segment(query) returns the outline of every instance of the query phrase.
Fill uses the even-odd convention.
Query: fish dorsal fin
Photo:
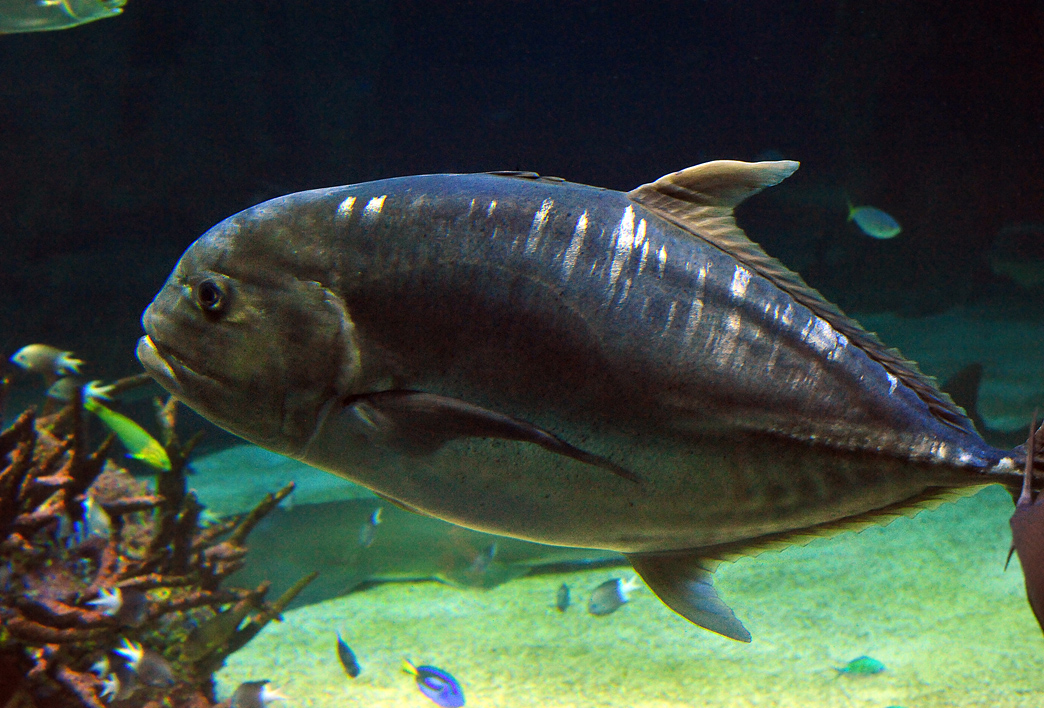
[[[628,193],[629,198],[664,219],[721,250],[789,294],[799,303],[831,325],[917,395],[937,419],[960,430],[973,432],[974,428],[964,411],[937,387],[934,379],[921,373],[916,364],[904,358],[897,350],[888,347],[804,282],[801,277],[767,254],[738,227],[732,209],[746,198],[780,182],[797,170],[799,162],[789,160],[752,163],[720,159],[663,176],[654,182],[637,187]]]
[[[699,548],[694,552],[704,559],[704,567],[713,571],[720,562],[732,562],[740,558],[756,556],[769,551],[781,551],[794,545],[803,546],[817,539],[830,538],[844,532],[858,532],[870,527],[887,525],[899,518],[912,517],[924,510],[933,510],[945,503],[975,494],[988,485],[964,487],[932,487],[911,498],[849,517],[801,529],[762,536],[754,539]]]

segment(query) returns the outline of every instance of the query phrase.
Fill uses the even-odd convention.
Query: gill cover
[[[352,321],[341,299],[311,273],[295,267],[287,240],[266,239],[268,228],[254,233],[235,222],[207,233],[189,249],[142,318],[147,336],[139,345],[138,354],[145,368],[169,391],[200,414],[237,435],[284,454],[296,454],[314,432],[322,406],[332,398],[348,392],[360,366]]]

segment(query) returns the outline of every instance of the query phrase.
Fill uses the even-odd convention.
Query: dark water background
[[[258,201],[292,191],[415,173],[523,169],[624,190],[707,159],[782,156],[803,162],[795,178],[741,208],[740,219],[751,235],[848,310],[926,314],[982,300],[1014,313],[1034,313],[1038,299],[992,272],[986,254],[1004,224],[1044,221],[1044,4],[1031,2],[657,2],[493,2],[201,0],[129,0],[124,15],[64,31],[0,36],[0,354],[37,340],[69,348],[91,362],[90,376],[112,377],[138,370],[132,354],[140,315],[184,248],[215,222]],[[846,222],[845,194],[897,216],[905,232],[893,241],[872,241]]]

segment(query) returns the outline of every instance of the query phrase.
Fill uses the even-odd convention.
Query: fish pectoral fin
[[[635,570],[663,603],[682,616],[697,625],[726,637],[743,642],[750,642],[752,638],[750,633],[736,617],[734,613],[719,597],[713,586],[713,571],[718,562],[690,552],[655,554],[628,554],[627,557]]]
[[[376,445],[399,452],[414,455],[431,454],[453,439],[473,437],[501,439],[535,444],[547,450],[609,471],[616,475],[637,483],[642,482],[637,475],[605,458],[573,446],[552,433],[526,422],[457,399],[418,391],[400,390],[357,395],[345,401],[346,407],[352,409],[367,437]]]

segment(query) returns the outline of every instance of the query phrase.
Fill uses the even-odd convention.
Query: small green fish
[[[900,233],[902,229],[901,225],[890,214],[871,206],[861,206],[857,207],[849,203],[849,209],[848,220],[854,222],[866,235],[879,239],[891,239]]]
[[[128,455],[158,469],[169,471],[171,467],[171,462],[166,452],[159,442],[133,420],[102,405],[93,398],[87,397],[84,401],[84,408],[93,413],[113,432],[128,451]]]
[[[839,674],[862,675],[871,675],[880,673],[885,670],[884,664],[877,660],[864,655],[850,661],[842,667],[834,667]]]

